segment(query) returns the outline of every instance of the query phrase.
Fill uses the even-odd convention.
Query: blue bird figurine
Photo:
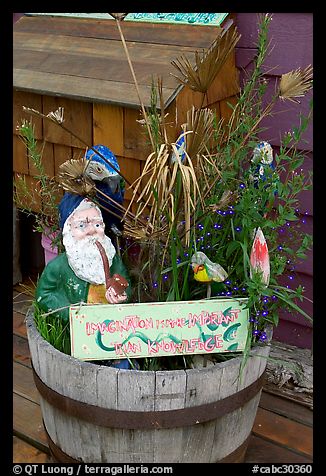
[[[124,199],[124,189],[121,184],[120,167],[116,157],[108,147],[101,144],[97,144],[92,149],[88,149],[85,156],[86,160],[90,161],[86,169],[86,175],[94,181],[98,190],[99,190],[119,204],[122,204]],[[114,230],[122,228],[121,220],[114,216],[108,211],[102,208],[103,219],[106,226],[106,232],[108,233],[112,232],[116,234]],[[99,204],[109,210],[111,210],[122,217],[122,212],[100,193],[98,191],[96,196]]]
[[[180,135],[178,139],[175,144],[180,159],[182,163],[184,162],[186,153],[185,154],[186,148],[186,146],[185,135]],[[175,152],[173,152],[171,158],[171,163],[175,163],[177,160],[177,156],[176,158]]]

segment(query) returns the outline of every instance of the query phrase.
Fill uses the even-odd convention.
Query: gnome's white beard
[[[89,236],[79,240],[75,240],[69,232],[63,235],[63,243],[65,247],[68,263],[77,276],[81,279],[92,284],[105,284],[105,276],[102,258],[98,249],[94,241],[99,241],[104,248],[111,266],[113,258],[116,252],[109,237],[105,236],[101,238]]]

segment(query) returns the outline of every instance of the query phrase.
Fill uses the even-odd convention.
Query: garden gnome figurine
[[[52,315],[65,321],[69,320],[69,305],[83,303],[93,303],[114,304],[129,301],[131,294],[130,282],[127,271],[120,257],[117,253],[109,237],[104,234],[104,224],[101,211],[94,202],[81,196],[66,193],[59,204],[60,220],[65,251],[48,263],[39,279],[36,290],[36,298],[39,308],[46,313],[52,311]],[[120,361],[116,361],[111,365],[121,368],[130,368],[128,360],[124,359]]]
[[[86,169],[86,175],[94,181],[98,190],[96,197],[100,205],[105,208],[114,212],[114,213],[122,216],[120,209],[116,207],[113,203],[102,194],[103,193],[116,202],[122,205],[124,198],[124,190],[121,185],[120,167],[116,157],[108,147],[99,143],[87,151],[85,157],[89,162]],[[122,227],[121,220],[114,216],[108,211],[102,208],[102,214],[105,225],[105,230],[107,234],[111,232],[115,233],[117,227],[119,231]]]
[[[56,311],[52,314],[68,322],[69,315],[69,305],[80,303],[118,303],[127,301],[131,294],[130,284],[127,271],[121,259],[118,255],[109,237],[104,234],[104,224],[100,209],[91,201],[87,198],[72,194],[65,194],[59,205],[60,217],[60,223],[65,251],[47,265],[39,279],[36,291],[36,298],[39,306],[44,312]]]

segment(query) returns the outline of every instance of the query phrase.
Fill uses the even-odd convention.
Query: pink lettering
[[[230,311],[231,314],[233,318],[232,322],[237,319],[238,319],[239,313],[241,312],[240,309],[234,309]]]
[[[152,342],[149,340],[147,341],[147,345],[148,347],[147,348],[148,354],[154,354],[158,352],[157,345],[157,343],[156,342]]]
[[[192,352],[194,352],[200,341],[200,339],[198,338],[194,338],[189,341],[187,341],[188,347],[187,351]]]
[[[215,338],[215,348],[222,348],[223,346],[223,339],[220,338],[222,338],[222,334],[219,334],[214,336]]]
[[[121,349],[122,345],[121,343],[114,343],[114,346],[116,355],[123,355],[123,353]]]

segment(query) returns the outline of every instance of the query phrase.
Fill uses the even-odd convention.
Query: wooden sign
[[[124,20],[125,21],[136,21],[143,22],[162,23],[185,24],[216,26],[220,26],[223,21],[229,13],[128,13]],[[25,13],[25,15],[38,16],[38,15],[51,16],[58,16],[82,18],[97,19],[107,19],[112,20],[112,16],[108,13]]]
[[[124,21],[135,21],[146,22],[161,23],[184,24],[203,25],[216,26],[220,26],[221,24],[228,14],[229,13],[128,13]]]
[[[71,355],[82,360],[96,360],[163,356],[183,354],[184,355],[242,351],[244,349],[248,330],[249,309],[245,308],[248,299],[216,299],[192,301],[175,301],[171,302],[104,305],[90,305],[70,306]]]

